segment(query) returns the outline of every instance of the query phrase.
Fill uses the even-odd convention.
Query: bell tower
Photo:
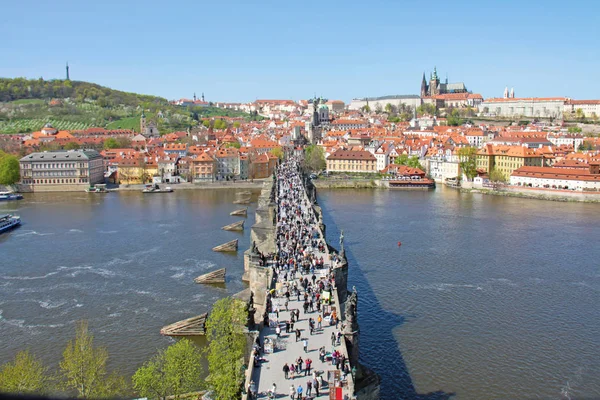
[[[140,132],[142,135],[145,134],[146,128],[146,117],[143,109],[142,108],[142,113],[140,119]]]

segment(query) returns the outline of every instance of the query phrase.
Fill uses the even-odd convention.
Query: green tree
[[[459,165],[463,173],[471,180],[477,176],[476,160],[477,148],[470,146],[460,148],[457,152],[460,160]]]
[[[238,129],[241,125],[240,121],[235,121],[233,125],[233,127],[237,129],[237,127]]]
[[[209,377],[208,382],[215,395],[216,400],[230,400],[238,397],[244,378],[244,372],[243,368],[246,339],[244,333],[246,314],[244,310],[245,303],[228,297],[220,300],[215,303],[206,323],[207,337],[209,341],[208,350]]]
[[[412,168],[417,168],[422,170],[425,171],[425,170],[421,164],[420,164],[418,156],[413,156],[411,157],[410,157],[406,165]]]
[[[241,148],[241,144],[238,142],[230,142],[226,144],[225,147],[229,148],[231,147],[239,149]]]
[[[310,145],[305,148],[304,152],[305,160],[305,164],[310,170],[315,171],[320,171],[326,168],[326,163],[322,147],[315,145]]]
[[[571,126],[569,127],[568,128],[568,133],[580,133],[582,132],[582,128],[575,126]]]
[[[463,121],[460,116],[460,113],[458,109],[453,109],[449,116],[447,118],[447,124],[450,126],[458,126],[462,125]]]
[[[367,104],[362,107],[362,111],[365,113],[370,113],[371,111],[371,109],[369,105]]]
[[[585,115],[582,109],[581,108],[577,108],[576,111],[576,115],[577,119],[583,120],[585,117]]]
[[[119,145],[115,138],[109,138],[105,140],[103,144],[103,147],[105,150],[119,148]]]
[[[48,373],[48,369],[36,357],[31,355],[27,349],[16,354],[14,361],[4,364],[0,369],[0,393],[23,394],[35,394],[39,395],[47,393],[50,388],[51,383],[51,379]]]
[[[280,160],[283,159],[284,155],[283,151],[281,147],[276,147],[272,149],[270,153],[274,155],[280,159]]]
[[[202,121],[202,125],[206,127],[206,128],[210,128],[211,124],[210,120],[206,119]]]
[[[394,111],[394,107],[391,103],[387,103],[385,107],[385,111],[389,114],[392,114]]]
[[[93,341],[93,337],[88,331],[88,325],[87,321],[82,321],[78,323],[76,330],[76,338],[68,343],[63,353],[63,358],[59,365],[63,379],[64,387],[68,390],[75,390],[79,398],[108,398],[117,396],[125,392],[126,385],[124,379],[116,374],[109,375],[106,370],[106,365],[108,358],[108,353],[106,349],[102,347],[95,347]]]
[[[204,381],[201,377],[203,372],[201,361],[202,355],[200,349],[187,339],[182,339],[159,353],[136,371],[132,378],[134,388],[142,397],[164,399],[168,396],[180,397],[179,395],[204,389]]]
[[[221,119],[217,119],[214,121],[213,128],[216,129],[225,129],[228,127],[227,122]]]
[[[120,136],[116,138],[115,137],[115,141],[117,146],[116,148],[130,148],[132,144],[132,142],[130,138],[124,136]]]
[[[491,182],[506,182],[507,180],[503,173],[499,170],[495,168],[494,168],[490,171],[489,178]]]
[[[7,154],[1,151],[0,152],[0,184],[5,185],[12,185],[16,183],[20,180],[20,169],[19,160],[15,156]]]
[[[437,115],[437,110],[435,104],[426,103],[417,107],[417,113],[420,115]]]

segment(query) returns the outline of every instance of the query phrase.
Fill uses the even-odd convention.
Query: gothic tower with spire
[[[423,75],[421,85],[421,97],[427,97],[428,95],[428,86],[426,81],[425,72],[423,72]]]
[[[440,81],[438,76],[436,67],[434,67],[434,70],[430,80],[429,91],[429,95],[431,96],[435,96],[439,94],[439,85]]]

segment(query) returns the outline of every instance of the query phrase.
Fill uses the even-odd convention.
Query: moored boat
[[[108,193],[108,191],[106,188],[106,184],[98,184],[94,185],[91,185],[88,189],[87,187],[86,192],[91,193]]]
[[[10,192],[0,192],[0,201],[7,201],[18,200],[23,199],[23,196],[21,194],[17,194]]]
[[[18,226],[21,224],[21,218],[18,216],[7,214],[5,215],[0,215],[0,233],[2,233]]]
[[[167,187],[163,189],[157,184],[147,184],[143,190],[141,191],[144,193],[169,193],[173,192],[173,188]]]

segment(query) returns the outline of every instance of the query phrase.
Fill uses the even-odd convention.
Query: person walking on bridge
[[[287,380],[289,376],[290,367],[289,366],[286,362],[283,367],[283,370],[286,381]]]

